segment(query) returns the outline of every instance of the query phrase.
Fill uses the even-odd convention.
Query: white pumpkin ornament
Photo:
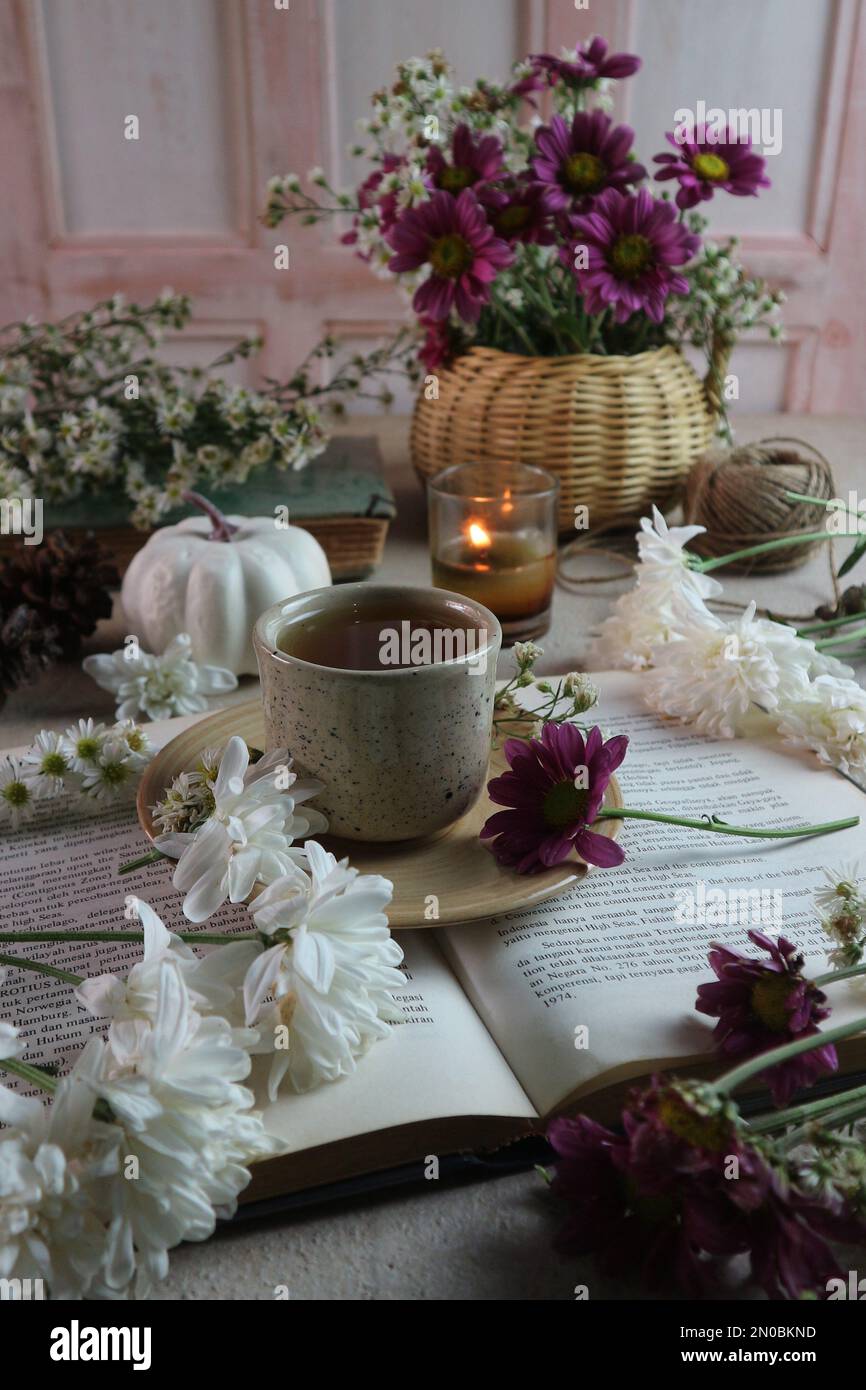
[[[161,653],[180,632],[190,633],[194,661],[226,668],[237,675],[258,673],[252,642],[252,629],[260,613],[273,604],[307,590],[330,585],[331,575],[325,552],[312,534],[296,526],[277,527],[274,517],[227,517],[213,504],[195,492],[185,492],[184,499],[206,513],[157,530],[133,558],[122,582],[122,600],[129,631],[137,636],[143,649]]]

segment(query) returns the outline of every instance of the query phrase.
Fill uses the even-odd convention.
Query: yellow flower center
[[[120,786],[126,782],[130,774],[128,766],[124,762],[115,761],[104,764],[100,771],[100,778],[105,785],[112,786]]]
[[[83,736],[77,740],[76,747],[76,753],[82,760],[90,762],[95,761],[100,751],[100,747],[99,740],[90,736]]]
[[[566,186],[575,193],[584,194],[595,192],[602,184],[607,172],[606,166],[600,158],[590,153],[584,152],[570,155],[563,164],[562,175]]]
[[[620,279],[630,280],[637,279],[652,264],[653,258],[652,244],[646,237],[638,233],[621,235],[615,243],[610,254],[610,265]]]
[[[68,763],[64,755],[56,751],[46,753],[42,760],[40,766],[40,770],[44,775],[52,777],[62,777],[68,770]]]
[[[527,224],[530,214],[530,209],[524,204],[512,204],[495,217],[494,224],[496,230],[507,235],[520,230]]]
[[[659,1100],[658,1115],[666,1129],[692,1145],[713,1152],[726,1152],[731,1146],[730,1124],[722,1114],[706,1115],[693,1108],[677,1090],[670,1088],[663,1093]]]
[[[453,193],[458,193],[471,186],[477,181],[478,176],[475,170],[467,166],[458,166],[447,166],[442,170],[437,179],[437,184],[441,189]]]
[[[2,787],[2,797],[11,808],[22,808],[29,804],[31,797],[30,791],[24,782],[19,780],[14,780]]]
[[[729,165],[720,155],[709,153],[700,153],[692,160],[692,167],[695,173],[703,180],[714,182],[721,181],[727,178],[730,172]]]
[[[542,811],[545,822],[553,828],[562,828],[584,818],[588,797],[588,790],[576,787],[572,781],[561,781],[550,788],[543,800]]]
[[[790,975],[784,974],[768,974],[759,980],[752,988],[750,999],[750,1007],[757,1019],[773,1032],[783,1033],[788,1031],[789,1015],[787,1005],[794,983]]]
[[[461,235],[452,233],[440,237],[431,243],[429,254],[429,260],[436,274],[449,279],[456,279],[473,263],[473,250]]]

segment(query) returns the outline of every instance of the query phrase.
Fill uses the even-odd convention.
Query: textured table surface
[[[175,1299],[271,1299],[279,1286],[294,1299],[572,1299],[575,1284],[587,1284],[591,1298],[635,1295],[596,1276],[586,1262],[562,1261],[549,1250],[555,1217],[538,1176],[529,1172],[449,1190],[431,1182],[422,1194],[371,1198],[292,1216],[274,1217],[228,1229],[203,1246],[187,1246],[173,1254],[171,1274],[160,1296]],[[407,462],[405,420],[354,419],[346,431],[378,433],[399,507],[378,577],[385,581],[430,583],[422,493]],[[112,715],[112,700],[76,668],[64,666],[48,673],[38,685],[13,695],[0,716],[0,748],[26,743],[39,727],[64,728],[73,717]],[[841,497],[852,487],[866,493],[866,421],[845,417],[744,417],[737,430],[740,441],[778,434],[803,437],[831,460]],[[583,668],[590,630],[606,615],[612,598],[630,583],[626,575],[612,583],[587,585],[578,593],[557,589],[552,630],[543,641],[542,673]],[[746,603],[752,598],[780,613],[804,615],[830,598],[828,558],[820,553],[799,570],[763,578],[724,577],[726,597]],[[118,613],[89,642],[88,650],[110,650],[121,644],[125,629]],[[256,682],[247,678],[232,699],[248,699],[256,692]],[[597,573],[604,561],[586,556],[580,572]],[[840,556],[851,542],[836,542]],[[856,570],[852,578],[862,583],[865,576]],[[500,674],[511,669],[506,656]]]

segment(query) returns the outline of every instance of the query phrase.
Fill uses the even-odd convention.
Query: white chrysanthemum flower
[[[14,1025],[5,1020],[0,1019],[0,1059],[13,1059],[21,1056],[25,1050],[26,1045],[20,1035],[20,1030]]]
[[[60,749],[68,759],[72,770],[80,775],[84,774],[97,764],[107,736],[107,730],[103,724],[95,724],[93,718],[81,719],[66,730],[60,742]]]
[[[674,611],[677,603],[690,602],[699,613],[704,607],[704,599],[722,593],[722,587],[717,581],[690,568],[687,543],[706,529],[700,526],[670,527],[657,508],[653,507],[652,518],[642,517],[636,537],[639,561],[635,568],[636,587],[618,598],[612,612],[604,622],[590,652],[590,661],[596,669],[645,669],[653,665],[655,649],[678,638],[679,633]]]
[[[65,778],[71,769],[71,761],[62,736],[53,731],[42,730],[36,736],[32,745],[23,756],[22,761],[28,767],[28,774],[50,794],[58,792],[63,788]]]
[[[640,588],[653,587],[666,597],[681,593],[692,594],[702,599],[722,593],[722,587],[716,580],[689,567],[689,554],[685,548],[695,536],[703,533],[706,528],[696,525],[670,528],[661,513],[654,505],[651,518],[641,517],[640,529],[636,534],[639,562],[637,569],[637,580]]]
[[[0,762],[0,823],[4,815],[10,819],[13,830],[17,829],[21,821],[31,813],[35,802],[45,789],[33,775],[33,770],[12,756],[8,756]]]
[[[273,1053],[268,1086],[273,1100],[285,1074],[297,1092],[354,1071],[357,1059],[377,1040],[388,1035],[388,1023],[402,1020],[403,1014],[393,996],[406,982],[398,967],[404,953],[390,935],[385,909],[391,898],[392,884],[379,875],[362,875],[312,841],[305,844],[309,873],[295,866],[256,898],[249,908],[258,929],[276,942],[252,964],[243,984],[247,1023],[258,1028],[262,1040],[258,1050]]]
[[[866,692],[856,681],[839,679],[823,673],[813,680],[797,700],[789,703],[781,713],[777,730],[785,741],[795,746],[813,751],[821,761],[855,778],[863,779],[866,775]]]
[[[225,1018],[200,1015],[194,1008],[180,970],[165,959],[158,966],[156,1007],[152,1019],[118,1018],[112,1022],[106,1043],[91,1037],[79,1059],[76,1070],[90,1085],[93,1096],[106,1101],[121,1135],[122,1172],[102,1183],[102,1204],[108,1224],[108,1245],[100,1280],[93,1291],[101,1296],[147,1295],[152,1285],[168,1273],[168,1251],[182,1241],[206,1239],[213,1231],[217,1217],[234,1213],[238,1193],[249,1183],[248,1162],[274,1154],[279,1146],[264,1130],[250,1090],[239,1084],[250,1072],[250,1056]]]
[[[249,767],[249,751],[244,741],[235,735],[227,744],[213,788],[214,808],[207,821],[192,833],[171,833],[156,837],[154,844],[167,855],[178,860],[172,883],[185,895],[183,910],[189,920],[202,923],[228,899],[234,903],[246,901],[256,881],[268,884],[289,871],[293,863],[303,858],[303,851],[293,847],[294,841],[327,829],[326,818],[314,808],[297,809],[323,789],[315,779],[300,780],[291,770],[291,759],[286,750],[276,750]]]
[[[754,707],[775,712],[808,690],[811,659],[810,644],[802,642],[791,628],[755,617],[756,607],[754,601],[738,619],[728,622],[710,613],[703,604],[677,604],[675,617],[679,638],[654,650],[654,667],[646,674],[645,701],[656,712],[694,724],[699,731],[714,737],[735,737],[743,731],[744,720]]]
[[[188,945],[168,930],[152,907],[141,899],[130,897],[127,901],[127,914],[140,920],[144,935],[142,960],[130,969],[125,980],[109,973],[86,979],[76,990],[76,998],[96,1018],[155,1020],[158,1007],[162,965],[167,962],[182,976],[192,1006],[203,1014],[217,1013],[231,1020],[241,1009],[238,981],[261,950],[256,941],[231,941],[201,957]]]
[[[590,649],[589,661],[593,669],[622,669],[643,670],[652,666],[656,649],[677,638],[670,602],[659,598],[650,591],[634,588],[618,598],[611,613],[604,621]]]
[[[93,1118],[94,1093],[74,1075],[61,1080],[50,1106],[0,1087],[0,1152],[0,1278],[14,1280],[42,1280],[54,1299],[78,1299],[87,1295],[105,1256],[107,1230],[94,1209],[95,1184],[119,1168],[119,1131]]]
[[[118,700],[117,719],[122,721],[141,714],[152,720],[205,711],[208,707],[208,696],[227,692],[237,687],[237,678],[229,671],[219,667],[195,664],[191,656],[192,643],[188,634],[182,633],[173,639],[161,656],[143,652],[130,656],[128,647],[108,655],[90,655],[83,660],[83,668],[99,686],[112,692]]]

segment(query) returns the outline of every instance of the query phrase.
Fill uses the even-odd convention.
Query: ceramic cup
[[[481,604],[445,590],[355,583],[308,591],[269,608],[257,621],[253,636],[263,693],[267,748],[288,747],[296,768],[321,780],[326,787],[313,803],[328,817],[330,833],[350,840],[403,841],[436,834],[456,821],[475,803],[485,783],[490,749],[497,658],[503,634],[497,617]],[[305,660],[281,649],[281,641],[291,647],[291,629],[308,621],[344,617],[348,624],[366,611],[381,611],[383,604],[447,633],[468,627],[475,635],[473,649],[448,659],[403,667],[380,666],[371,670],[345,669]]]

